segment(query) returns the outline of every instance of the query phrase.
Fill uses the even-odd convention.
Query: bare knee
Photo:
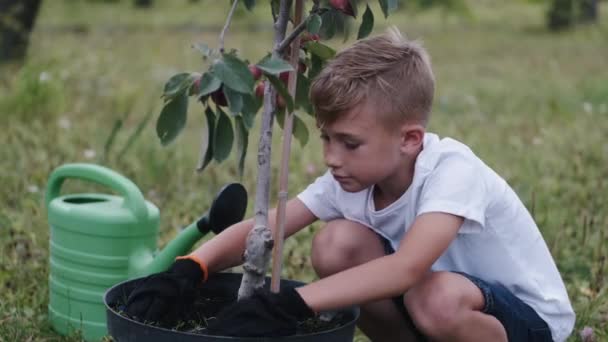
[[[461,296],[458,292],[453,283],[453,275],[449,272],[434,272],[428,276],[406,294],[405,299],[405,305],[413,321],[418,329],[425,335],[429,337],[440,336],[444,336],[455,328],[458,324],[458,316],[459,312],[462,308],[462,303]]]
[[[322,278],[363,263],[383,255],[383,248],[376,234],[368,228],[358,223],[342,219],[327,222],[323,229],[316,234],[313,240],[312,245],[311,261],[316,273]]]

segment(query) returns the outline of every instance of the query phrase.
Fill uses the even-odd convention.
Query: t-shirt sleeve
[[[473,233],[480,232],[485,227],[485,214],[488,199],[486,186],[478,165],[462,157],[453,156],[439,162],[436,167],[429,175],[422,188],[418,206],[417,215],[432,212],[441,212],[463,217],[465,221],[460,229],[460,233]]]
[[[342,217],[342,213],[338,209],[336,205],[336,185],[337,185],[329,171],[327,171],[324,175],[318,178],[297,196],[312,213],[319,219],[323,221],[328,221]]]

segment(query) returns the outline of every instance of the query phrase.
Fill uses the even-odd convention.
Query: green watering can
[[[242,220],[247,206],[247,194],[243,186],[237,183],[226,185],[216,196],[209,211],[198,220],[182,230],[163,250],[157,253],[157,242],[159,223],[159,210],[155,205],[145,200],[141,192],[133,182],[113,170],[94,164],[77,163],[60,166],[51,173],[46,191],[46,203],[50,228],[49,317],[52,326],[57,332],[66,335],[79,330],[87,341],[99,340],[107,334],[105,307],[103,303],[103,295],[108,288],[125,280],[163,271],[171,265],[175,257],[188,253],[192,246],[210,230],[217,234],[227,227]],[[60,195],[61,186],[66,179],[79,179],[103,185],[117,192],[120,196],[106,194],[88,193]]]

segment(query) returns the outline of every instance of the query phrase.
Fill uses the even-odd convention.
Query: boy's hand
[[[190,305],[195,297],[197,288],[205,278],[205,274],[198,263],[190,259],[180,259],[175,261],[168,271],[150,275],[131,293],[128,299],[124,310],[128,316],[143,322],[154,322],[166,326],[174,325],[180,317],[180,313],[186,305]]]
[[[210,334],[217,335],[245,337],[271,337],[295,335],[298,321],[313,317],[314,313],[308,306],[294,288],[288,288],[277,294],[265,290],[256,292],[253,296],[233,304],[220,312],[215,320],[208,326],[207,330]]]

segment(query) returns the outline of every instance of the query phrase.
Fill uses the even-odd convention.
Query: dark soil
[[[168,326],[152,322],[140,322],[145,324],[183,332],[205,334],[207,325],[216,318],[217,314],[224,308],[236,301],[236,296],[226,296],[225,294],[209,293],[208,289],[202,289],[198,294],[192,305],[184,308],[181,320],[174,326]],[[298,322],[297,335],[302,335],[325,331],[333,329],[347,323],[347,319],[343,314],[339,313],[327,321],[325,318],[317,317]],[[113,310],[126,317],[128,316],[122,310],[126,301],[126,297],[122,301],[112,306]],[[129,318],[139,321],[130,316]]]

